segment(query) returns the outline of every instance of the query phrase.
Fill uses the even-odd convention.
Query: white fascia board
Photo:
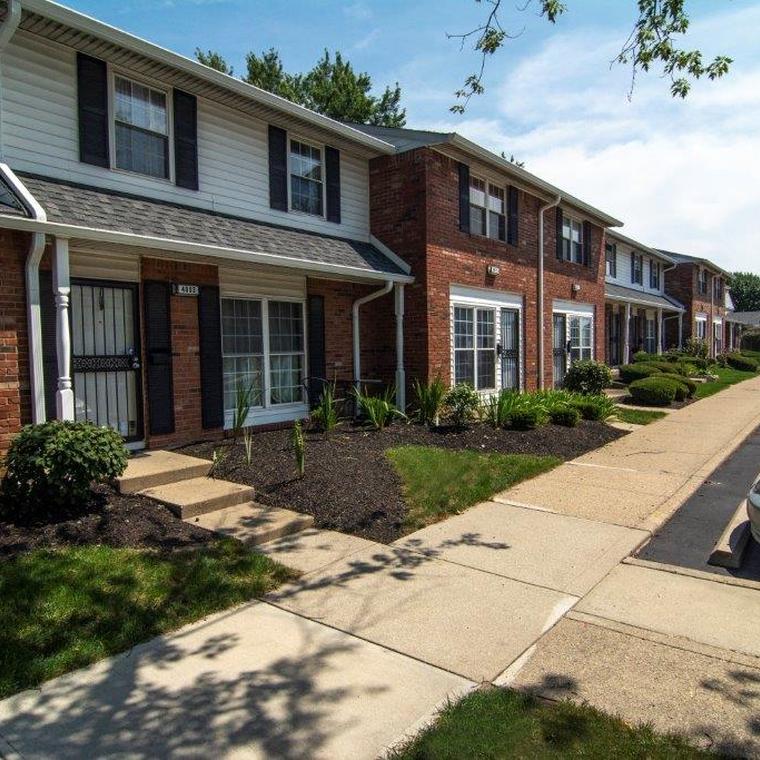
[[[394,154],[396,149],[391,144],[278,96],[234,77],[215,70],[200,63],[86,15],[49,0],[21,0],[23,9],[120,46],[224,88],[249,99],[338,134],[347,139],[383,154]]]
[[[380,251],[385,256],[400,268],[407,274],[411,273],[411,268],[409,264],[402,259],[380,240],[373,235],[370,235],[370,243]]]
[[[636,250],[635,252],[644,253],[664,261],[670,264],[676,264],[675,260],[660,251],[624,235],[617,230],[610,229],[608,232],[609,237],[625,244]]]
[[[216,258],[248,262],[317,273],[341,275],[353,278],[410,283],[415,280],[410,274],[400,274],[363,269],[356,267],[312,261],[262,252],[136,234],[53,222],[42,222],[31,219],[0,214],[0,228],[5,228],[33,232],[40,232],[63,238],[76,238],[127,245],[149,249],[159,249],[163,251],[208,256]]]
[[[623,303],[639,304],[654,308],[659,308],[671,310],[675,312],[685,312],[685,308],[676,306],[674,303],[667,306],[659,303],[648,300],[645,297],[641,298],[619,296],[619,295],[605,293],[605,300]],[[642,292],[642,296],[646,296],[646,294]]]
[[[623,226],[623,222],[567,193],[511,162],[478,145],[455,132],[449,142],[453,145],[489,164],[494,165],[510,174],[529,186],[536,187],[545,192],[549,196],[544,200],[553,200],[559,194],[562,198],[562,202],[571,206],[599,221],[606,227],[618,227]]]

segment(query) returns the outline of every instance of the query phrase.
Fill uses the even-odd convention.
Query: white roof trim
[[[658,250],[644,244],[634,239],[624,235],[617,230],[609,229],[608,236],[633,248],[638,252],[642,252],[672,264],[676,264],[675,260]]]
[[[281,97],[210,68],[198,62],[54,2],[50,0],[22,0],[22,8],[133,51],[234,92],[242,96],[338,134],[347,139],[385,154],[395,153],[395,147],[378,138],[371,136],[352,127],[293,103]]]
[[[163,251],[203,255],[222,259],[243,261],[311,272],[340,275],[364,279],[410,283],[415,280],[411,275],[368,270],[356,267],[312,261],[263,252],[143,235],[82,226],[50,222],[41,222],[36,220],[0,214],[0,227],[33,232],[40,232],[68,239],[76,238],[142,247],[148,249],[157,248]]]
[[[0,173],[7,181],[23,204],[27,206],[27,208],[35,219],[42,222],[47,222],[46,212],[8,165],[4,163],[0,163]]]

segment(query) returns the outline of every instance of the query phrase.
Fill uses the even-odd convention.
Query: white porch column
[[[395,299],[396,341],[396,405],[401,411],[405,411],[405,380],[404,357],[404,283],[396,283],[394,293]]]
[[[683,313],[682,311],[678,313],[678,347],[680,350],[683,346]]]
[[[56,341],[58,376],[56,396],[56,404],[57,420],[74,420],[74,401],[70,368],[71,346],[69,315],[70,292],[69,255],[68,239],[57,237],[54,242],[53,263],[53,289],[56,307]]]
[[[657,311],[657,333],[658,347],[657,351],[661,354],[664,350],[664,340],[663,329],[664,325],[663,320],[663,311],[660,307]]]
[[[627,364],[630,363],[630,330],[631,308],[631,303],[625,303],[625,320],[623,350],[623,364]]]

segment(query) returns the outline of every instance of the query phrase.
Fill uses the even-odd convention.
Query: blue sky
[[[445,34],[469,30],[483,17],[484,5],[470,0],[351,0],[271,1],[215,0],[68,0],[67,5],[190,57],[197,46],[219,50],[241,74],[246,51],[277,47],[289,71],[308,69],[325,48],[341,50],[358,69],[369,71],[377,85],[401,83],[410,126],[458,131],[496,151],[506,150],[526,162],[526,168],[624,220],[624,232],[651,245],[709,256],[730,269],[760,269],[754,224],[760,205],[760,0],[690,0],[692,27],[688,39],[710,55],[725,53],[736,59],[730,76],[719,83],[697,83],[686,102],[672,100],[667,83],[655,73],[641,77],[629,102],[630,71],[610,64],[632,25],[635,0],[567,0],[569,10],[554,27],[536,15],[536,0],[522,13],[516,10],[525,0],[506,0],[503,18],[510,31],[520,34],[488,64],[485,95],[474,99],[462,117],[449,113],[454,91],[478,64],[478,56]]]

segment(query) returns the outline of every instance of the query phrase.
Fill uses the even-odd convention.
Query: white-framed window
[[[506,189],[478,177],[471,175],[469,196],[470,200],[470,233],[488,237],[502,242],[506,240]]]
[[[170,179],[170,151],[168,97],[167,91],[144,84],[115,72],[113,76],[113,123],[114,167],[162,179]]]
[[[650,259],[650,288],[658,290],[660,289],[661,279],[661,263],[653,259]]]
[[[580,264],[583,264],[583,225],[581,221],[563,214],[562,225],[562,252],[564,260]]]
[[[713,331],[714,353],[717,356],[723,352],[723,326],[722,322],[713,322]]]
[[[606,273],[608,277],[615,279],[617,278],[617,253],[616,244],[607,242],[605,245]]]
[[[571,363],[578,360],[588,360],[593,358],[593,318],[589,316],[572,315],[568,315],[570,361]]]
[[[454,309],[453,324],[454,364],[454,385],[468,383],[478,390],[496,389],[496,310],[492,308],[482,308],[455,305]]]
[[[234,412],[239,388],[252,388],[252,407],[268,407],[304,402],[303,380],[305,372],[305,319],[303,302],[260,298],[238,298],[222,297],[222,345],[225,413]]]
[[[657,354],[656,326],[655,319],[647,317],[645,321],[644,350],[650,354]]]
[[[708,272],[706,269],[700,268],[698,272],[698,290],[699,294],[706,295],[708,292]]]
[[[722,303],[724,295],[723,294],[723,282],[722,278],[716,276],[713,279],[714,300],[717,302]]]
[[[636,284],[643,285],[643,255],[637,254],[634,251],[631,255],[631,283]]]
[[[697,317],[695,321],[695,336],[702,340],[706,340],[707,336],[707,321],[706,317]]]
[[[290,209],[322,217],[324,213],[324,181],[323,152],[320,147],[294,138],[289,138],[289,177]]]

